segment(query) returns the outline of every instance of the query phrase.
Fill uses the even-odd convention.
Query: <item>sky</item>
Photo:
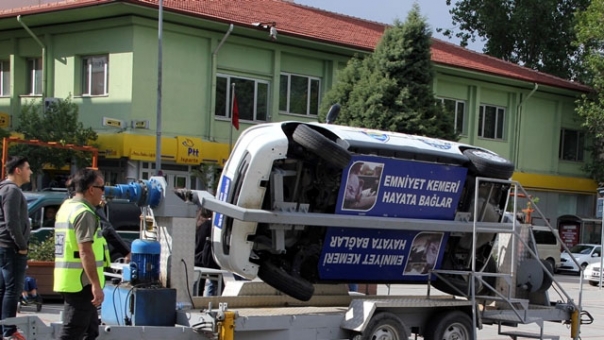
[[[294,0],[295,3],[309,6],[329,11],[387,24],[392,24],[396,18],[404,22],[414,2],[413,0]],[[446,0],[416,0],[420,7],[420,12],[427,20],[432,29],[433,37],[456,44],[460,43],[458,39],[450,39],[435,31],[436,28],[451,29],[455,28],[448,10],[452,7],[446,5]],[[474,43],[470,42],[469,48],[478,52],[482,52],[483,43],[479,42]]]

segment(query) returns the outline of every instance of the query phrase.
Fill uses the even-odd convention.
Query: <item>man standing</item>
[[[10,158],[4,166],[8,174],[7,178],[0,183],[0,266],[1,270],[0,281],[0,314],[2,320],[16,316],[18,301],[23,289],[27,262],[28,244],[30,229],[26,200],[20,188],[24,184],[29,183],[32,172],[28,160],[24,157],[16,156]],[[4,339],[14,339],[21,340],[25,338],[19,333],[15,325],[5,325],[3,329]]]
[[[103,178],[97,170],[87,169],[81,169],[73,176],[74,197],[65,201],[57,212],[55,226],[55,254],[54,291],[62,293],[65,303],[63,315],[63,326],[60,339],[94,339],[99,335],[98,330],[99,325],[97,308],[102,304],[104,297],[103,288],[104,282],[103,268],[109,265],[110,260],[106,241],[101,234],[100,220],[95,211],[95,207],[100,204],[104,191],[104,183]]]

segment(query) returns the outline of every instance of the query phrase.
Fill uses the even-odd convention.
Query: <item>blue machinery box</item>
[[[176,290],[165,288],[136,288],[128,284],[115,285],[107,284],[104,289],[105,298],[101,310],[101,316],[102,322],[108,325],[124,325],[129,324],[135,326],[174,326],[176,313]]]

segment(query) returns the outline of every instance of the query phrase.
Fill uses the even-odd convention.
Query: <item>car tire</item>
[[[295,129],[292,137],[295,142],[311,152],[315,154],[330,164],[340,169],[343,169],[349,165],[351,158],[351,154],[341,146],[326,137],[317,131],[306,125],[300,124]]]
[[[292,276],[283,269],[274,264],[269,261],[265,261],[260,264],[258,275],[264,282],[281,292],[294,298],[302,301],[306,301],[310,300],[314,293],[314,286],[309,282],[301,278]]]
[[[470,171],[474,173],[477,176],[481,176],[499,179],[508,179],[512,177],[515,167],[513,163],[506,159],[495,154],[479,149],[466,149],[463,153],[470,161]]]

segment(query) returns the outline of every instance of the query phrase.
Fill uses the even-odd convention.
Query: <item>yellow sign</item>
[[[177,136],[177,155],[176,162],[179,164],[190,164],[197,165],[201,163],[201,152],[200,150],[202,143],[201,139],[192,137],[181,136]]]
[[[11,117],[10,114],[4,112],[0,112],[0,128],[5,128],[5,129],[10,127],[10,121]]]

